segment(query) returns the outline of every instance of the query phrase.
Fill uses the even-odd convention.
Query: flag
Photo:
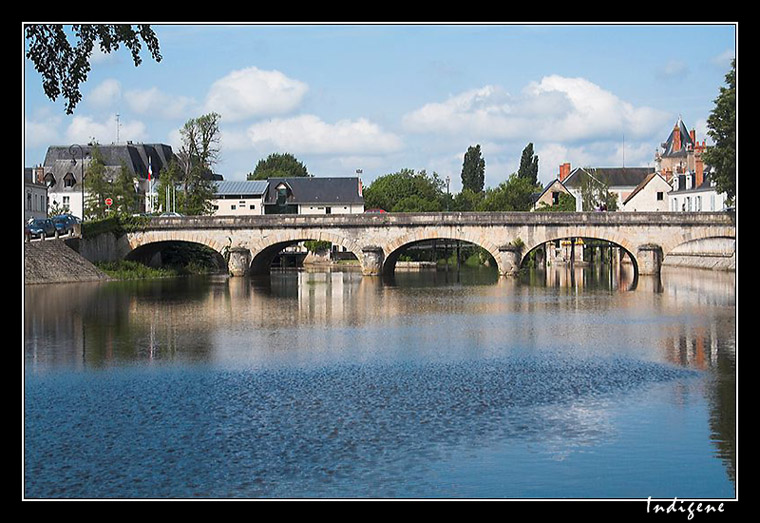
[[[152,179],[152,170],[151,157],[149,156],[148,175],[148,181],[150,182]]]

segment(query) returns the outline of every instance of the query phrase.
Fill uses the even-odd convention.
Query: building
[[[48,191],[48,204],[81,217],[86,199],[86,193],[82,181],[86,174],[92,158],[93,150],[97,148],[104,162],[107,180],[115,180],[124,165],[133,177],[136,192],[142,197],[139,212],[149,210],[151,206],[152,189],[158,174],[169,162],[174,155],[170,146],[163,144],[139,144],[128,142],[127,143],[106,145],[94,144],[49,147],[42,167],[44,171],[43,179]]]
[[[558,205],[560,201],[560,195],[565,194],[573,196],[570,192],[559,179],[555,179],[545,186],[542,192],[536,195],[535,196],[533,205],[531,210],[535,211],[539,211],[547,207],[552,207]]]
[[[44,175],[41,167],[34,168],[24,168],[24,190],[25,194],[24,201],[24,218],[25,222],[30,219],[47,218],[48,198],[47,188],[43,180]]]
[[[675,212],[708,212],[725,210],[727,203],[727,195],[718,192],[710,177],[709,167],[704,165],[702,156],[706,148],[706,142],[697,142],[695,130],[688,131],[680,117],[671,132],[666,142],[661,144],[662,151],[657,152],[655,158],[658,167],[658,171],[669,184],[670,188],[668,195],[668,210]]]
[[[262,203],[262,199],[267,189],[268,182],[265,180],[256,180],[254,181],[217,181],[214,198],[212,205],[214,215],[238,216],[253,215],[260,215],[264,214],[264,208]]]
[[[362,182],[358,177],[291,177],[289,178],[271,178],[267,180],[267,186],[262,198],[264,214],[355,214],[364,212],[364,204]]]
[[[576,211],[592,211],[596,209],[583,209],[583,187],[589,184],[604,187],[617,198],[617,208],[621,208],[622,204],[654,170],[650,167],[622,167],[604,168],[584,167],[572,169],[569,163],[565,163],[560,166],[558,179],[567,190],[576,198]]]
[[[657,151],[655,155],[656,170],[669,182],[675,176],[689,172],[693,174],[695,181],[693,185],[697,187],[703,184],[704,178],[704,164],[701,156],[706,149],[705,142],[700,143],[696,141],[696,130],[688,131],[680,116],[666,141],[661,144],[662,151]]]
[[[668,211],[669,207],[668,197],[671,187],[662,175],[656,172],[652,172],[636,187],[622,203],[622,208],[618,210],[633,212],[645,212]]]
[[[690,172],[673,176],[671,183],[672,190],[668,193],[669,205],[669,210],[676,212],[710,212],[727,210],[727,197],[725,193],[719,193],[710,179],[709,173],[703,176],[701,185],[696,185],[698,178]]]

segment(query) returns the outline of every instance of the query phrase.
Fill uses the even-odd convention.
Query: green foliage
[[[736,87],[735,81],[736,69],[735,58],[731,65],[731,70],[725,77],[727,87],[721,87],[719,96],[715,100],[715,106],[707,121],[709,135],[715,141],[715,145],[709,148],[703,155],[704,162],[716,170],[712,176],[718,191],[726,193],[729,201],[733,201],[736,194]]]
[[[290,177],[306,177],[310,176],[306,167],[303,163],[299,161],[290,153],[274,153],[269,155],[266,159],[259,160],[253,172],[247,175],[247,180],[264,180],[269,178]]]
[[[517,173],[518,177],[529,180],[534,185],[538,183],[538,156],[534,154],[533,144],[529,143],[524,149],[521,157],[520,166]]]
[[[152,268],[138,262],[122,260],[111,262],[99,262],[95,264],[98,268],[112,278],[120,280],[127,280],[155,278],[179,276],[179,272],[173,268]]]
[[[131,51],[133,62],[136,67],[143,61],[140,55],[142,47],[141,38],[145,43],[152,56],[157,62],[161,61],[158,39],[149,25],[138,25],[134,28],[127,24],[72,24],[70,34],[77,40],[74,46],[68,41],[69,36],[62,24],[25,24],[24,28],[27,45],[26,57],[32,61],[36,70],[42,75],[44,92],[48,98],[54,101],[61,95],[66,102],[66,114],[72,114],[76,106],[81,99],[80,84],[86,81],[90,68],[90,58],[96,43],[103,54],[107,54],[119,48],[122,44]]]
[[[532,203],[532,195],[537,191],[538,187],[527,178],[521,178],[516,172],[510,176],[508,180],[500,184],[495,188],[490,188],[486,190],[484,196],[475,209],[477,211],[526,211],[530,210]]]
[[[96,146],[92,147],[91,159],[85,172],[85,189],[87,194],[85,204],[85,217],[89,219],[100,219],[105,217],[107,207],[105,203],[105,199],[112,196],[112,187],[107,178],[105,164],[99,148]]]
[[[475,146],[470,146],[464,156],[463,165],[461,175],[463,189],[468,189],[475,193],[479,193],[483,191],[485,179],[485,160],[482,158],[480,146],[479,144]]]
[[[374,208],[380,208],[387,211],[406,212],[433,210],[441,210],[445,186],[443,181],[439,179],[436,173],[428,175],[425,170],[416,173],[410,169],[404,169],[399,172],[382,176],[373,181],[364,191],[365,207],[369,209]]]
[[[538,210],[542,212],[574,212],[576,207],[575,199],[572,195],[565,193],[560,193],[557,204],[553,205],[549,205],[542,201]]]
[[[177,155],[179,169],[184,193],[181,202],[177,201],[176,209],[181,209],[185,215],[207,215],[213,213],[211,203],[215,190],[212,178],[212,167],[218,161],[220,152],[219,147],[220,136],[219,123],[220,115],[216,113],[210,113],[187,121],[181,131],[182,139],[182,145]]]
[[[306,247],[309,252],[316,253],[328,251],[332,248],[332,243],[328,241],[309,240],[304,242],[304,246]]]
[[[485,196],[485,192],[476,192],[468,188],[463,188],[459,193],[454,196],[454,201],[453,210],[465,212],[468,211],[473,211],[479,207]]]
[[[602,180],[600,176],[595,175],[595,169],[590,168],[586,168],[581,179],[580,189],[582,202],[582,211],[593,211],[603,207],[608,211],[617,211],[617,195],[610,192],[607,184]]]

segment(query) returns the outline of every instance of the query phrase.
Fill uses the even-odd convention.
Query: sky
[[[289,153],[305,164],[313,177],[360,176],[366,187],[378,177],[404,169],[425,170],[449,181],[452,194],[461,190],[461,169],[466,148],[479,144],[486,163],[485,187],[495,187],[518,169],[522,150],[531,142],[539,161],[539,181],[545,184],[556,178],[561,163],[569,162],[572,167],[654,166],[654,155],[679,118],[709,144],[706,123],[736,53],[738,25],[730,23],[700,24],[339,24],[152,24],[160,44],[161,62],[156,62],[144,48],[142,64],[136,68],[126,48],[109,54],[93,53],[91,73],[81,87],[83,97],[72,116],[66,114],[63,100],[51,101],[43,93],[40,77],[29,60],[23,58],[23,166],[42,165],[48,146],[95,142],[102,144],[122,142],[165,143],[178,150],[181,143],[179,131],[188,120],[214,111],[220,115],[221,159],[213,168],[227,180],[244,180],[260,160],[273,153]]]

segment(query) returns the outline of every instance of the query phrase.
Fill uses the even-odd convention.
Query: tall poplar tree
[[[480,144],[474,146],[470,146],[464,156],[463,165],[461,175],[463,189],[469,189],[475,193],[479,193],[483,191],[485,178],[485,160],[482,158]]]
[[[534,185],[538,183],[538,156],[534,154],[533,144],[529,143],[524,149],[522,153],[519,170],[518,171],[518,177],[529,180]]]

